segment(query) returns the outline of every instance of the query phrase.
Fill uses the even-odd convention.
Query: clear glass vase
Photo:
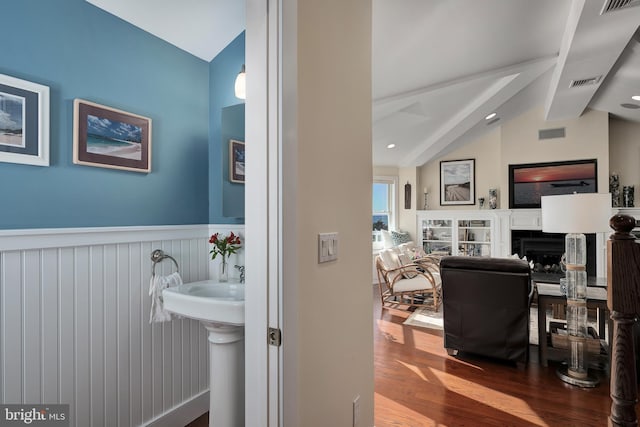
[[[227,282],[228,280],[228,264],[226,258],[223,256],[220,263],[218,267],[219,268],[218,273],[218,278],[219,282]]]

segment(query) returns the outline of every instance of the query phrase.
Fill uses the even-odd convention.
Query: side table
[[[539,363],[544,367],[548,366],[549,353],[547,332],[546,327],[546,317],[547,307],[553,304],[562,304],[566,305],[566,296],[561,293],[559,284],[555,283],[547,283],[539,281],[533,281],[537,291],[538,317],[538,341]],[[609,316],[607,305],[607,291],[606,286],[597,285],[587,287],[587,308],[596,308],[598,311],[598,333],[601,338],[605,336],[605,323]],[[612,328],[609,324],[608,341],[610,345],[612,336]],[[560,350],[565,353],[568,350]]]

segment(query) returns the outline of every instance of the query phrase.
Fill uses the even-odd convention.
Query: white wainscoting
[[[208,351],[206,330],[196,321],[180,319],[149,325],[150,300],[148,290],[152,265],[149,254],[158,247],[178,260],[183,281],[188,282],[208,279],[210,266],[208,235],[219,227],[207,225],[186,226],[132,227],[40,230],[0,230],[0,403],[70,403],[71,426],[139,426],[150,422],[161,426],[164,415],[175,422],[176,412],[188,417],[202,413],[208,408],[192,403],[208,401]],[[175,268],[169,259],[156,266],[156,274],[170,274]],[[220,226],[220,231],[226,232],[228,226]]]

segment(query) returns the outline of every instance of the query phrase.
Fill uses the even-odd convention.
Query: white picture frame
[[[14,163],[38,166],[49,166],[50,114],[50,98],[49,87],[36,83],[16,78],[11,76],[0,74],[0,162]]]

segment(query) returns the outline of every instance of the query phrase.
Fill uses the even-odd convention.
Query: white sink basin
[[[164,308],[169,311],[178,315],[202,321],[241,326],[244,326],[244,297],[245,285],[237,282],[220,283],[215,280],[198,281],[163,290]]]

